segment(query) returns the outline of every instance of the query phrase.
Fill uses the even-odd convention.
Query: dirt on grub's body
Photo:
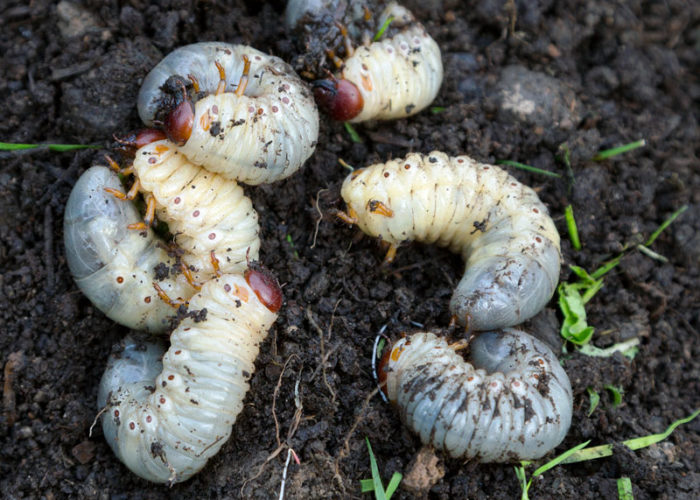
[[[393,122],[357,125],[363,143],[352,143],[342,124],[322,120],[318,149],[300,174],[280,183],[246,189],[260,215],[263,243],[260,260],[284,282],[285,306],[262,348],[245,406],[229,442],[199,475],[170,489],[140,480],[118,461],[104,441],[99,424],[88,437],[96,412],[97,385],[110,351],[127,332],[95,310],[74,284],[64,261],[62,215],[71,187],[79,175],[110,149],[112,133],[121,134],[140,126],[135,104],[140,81],[161,56],[178,46],[206,39],[242,43],[291,59],[294,45],[281,27],[282,2],[194,2],[186,0],[147,2],[8,2],[0,8],[0,75],[0,140],[7,142],[98,143],[103,151],[0,153],[0,353],[3,400],[0,415],[0,490],[6,498],[203,498],[270,498],[278,494],[287,450],[264,462],[278,446],[272,409],[275,385],[282,380],[275,406],[280,440],[293,448],[302,463],[289,465],[285,498],[360,498],[359,480],[371,476],[364,436],[369,437],[386,482],[394,471],[405,472],[421,445],[377,396],[362,405],[373,389],[370,362],[374,334],[386,323],[390,335],[417,329],[411,322],[442,328],[450,321],[446,305],[463,268],[459,258],[439,248],[407,244],[390,267],[381,267],[380,245],[334,219],[333,210],[342,208],[338,190],[347,171],[338,165],[338,157],[357,167],[405,155],[408,151],[466,153],[481,161],[515,160],[563,174],[560,180],[515,169],[511,173],[540,192],[562,234],[563,280],[572,279],[568,263],[592,270],[624,249],[642,242],[675,210],[687,203],[688,209],[651,247],[669,260],[665,263],[630,250],[587,307],[589,323],[596,327],[594,342],[601,348],[632,337],[642,338],[637,357],[594,358],[572,352],[563,363],[573,385],[575,413],[571,430],[557,453],[586,440],[601,444],[658,432],[700,406],[700,275],[700,171],[698,160],[698,70],[700,6],[694,2],[519,1],[407,2],[443,49],[445,83],[433,105],[444,109]],[[630,477],[635,498],[696,499],[700,493],[699,419],[680,427],[664,442],[634,453],[618,445],[612,457],[552,469],[533,482],[530,498],[612,498],[618,477]],[[512,465],[484,465],[446,460],[444,477],[427,492],[429,498],[517,498],[521,493]],[[555,300],[526,327],[556,344],[560,317]],[[648,146],[605,162],[589,161],[596,151],[644,138]],[[562,213],[567,204],[573,205],[584,249],[572,250]],[[288,437],[295,413],[294,387],[300,375],[299,396],[303,409],[297,431]],[[573,181],[558,156],[564,141],[570,150]],[[590,417],[587,386],[601,394],[601,403]],[[622,404],[614,408],[607,384],[623,389]],[[532,97],[547,114],[530,109]]]

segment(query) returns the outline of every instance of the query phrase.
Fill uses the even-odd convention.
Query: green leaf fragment
[[[348,122],[344,122],[344,126],[346,130],[350,136],[352,142],[358,143],[362,143],[363,142],[361,138],[357,132],[352,125]]]
[[[613,400],[613,408],[619,406],[622,401],[622,396],[623,392],[621,388],[618,388],[612,385],[608,384],[603,387],[608,390],[612,394]]]
[[[632,485],[630,478],[626,477],[622,477],[617,480],[618,496],[619,500],[634,500]]]
[[[689,422],[696,418],[700,413],[700,408],[689,416],[678,420],[672,423],[663,433],[650,435],[631,439],[621,442],[632,450],[640,449],[659,442],[667,438],[678,426]],[[570,456],[562,463],[574,463],[591,460],[604,457],[611,456],[613,452],[613,444],[607,444],[580,450]]]
[[[587,387],[587,391],[589,395],[589,410],[587,416],[590,417],[597,407],[600,400],[600,396],[597,391],[596,391],[590,387]]]
[[[582,246],[581,245],[573,211],[573,207],[570,204],[565,207],[565,218],[567,223],[567,227],[572,245],[575,250],[581,250]]]
[[[379,40],[383,35],[386,31],[391,23],[394,19],[394,17],[393,16],[389,16],[384,22],[376,34],[374,35],[373,40],[375,42]]]

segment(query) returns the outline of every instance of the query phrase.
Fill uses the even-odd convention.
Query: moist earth
[[[248,44],[291,61],[308,61],[282,26],[283,2],[161,0],[35,2],[6,1],[0,8],[0,103],[5,117],[0,123],[0,138],[3,142],[96,144],[99,149],[56,153],[45,149],[0,153],[0,354],[3,399],[0,415],[0,490],[5,498],[269,498],[279,495],[289,448],[298,456],[286,468],[285,498],[360,498],[360,480],[372,476],[364,437],[370,440],[385,483],[395,471],[411,474],[398,498],[518,498],[521,490],[512,465],[467,463],[421,452],[420,442],[374,392],[371,363],[373,338],[385,324],[388,336],[449,325],[448,300],[464,268],[459,257],[437,248],[415,244],[402,246],[394,263],[383,267],[381,246],[338,220],[333,213],[343,207],[338,188],[348,172],[337,160],[359,167],[415,151],[470,155],[480,161],[514,160],[561,174],[556,178],[508,167],[513,175],[539,192],[562,235],[562,281],[576,280],[568,265],[578,265],[590,271],[624,251],[620,265],[605,276],[603,289],[587,304],[588,322],[596,328],[593,343],[602,348],[637,336],[641,341],[636,356],[589,357],[569,347],[561,358],[574,390],[574,418],[568,435],[552,456],[589,439],[593,446],[664,431],[670,423],[700,408],[700,275],[700,173],[698,158],[700,4],[688,1],[646,2],[509,0],[406,2],[442,47],[446,78],[433,107],[405,120],[355,125],[362,142],[353,142],[342,124],[323,118],[317,150],[300,173],[276,184],[246,189],[260,216],[262,236],[261,262],[282,282],[286,304],[262,348],[246,401],[229,442],[196,477],[171,489],[140,480],[116,459],[95,422],[97,386],[108,356],[128,332],[95,310],[75,286],[66,265],[61,217],[71,188],[81,173],[113,150],[113,137],[140,127],[135,105],[140,81],[165,53],[186,43],[213,40]],[[533,481],[530,498],[615,498],[619,477],[630,477],[635,498],[690,499],[700,496],[700,418],[677,428],[667,440],[636,452],[616,444],[612,457],[554,468]],[[555,299],[524,327],[561,352],[560,313]],[[661,257],[653,258],[637,249],[670,214],[686,204],[689,208],[650,246]],[[592,161],[596,151],[644,138],[647,146],[608,160]],[[564,208],[573,207],[583,248],[574,251],[567,235]],[[599,406],[589,415],[589,388],[602,395]],[[622,390],[622,402],[616,406],[607,384]],[[321,41],[312,47],[322,57]]]

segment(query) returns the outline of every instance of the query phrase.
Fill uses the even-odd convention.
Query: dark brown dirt
[[[687,203],[690,208],[662,234],[652,248],[669,259],[665,263],[630,250],[588,307],[589,322],[596,327],[595,344],[602,347],[636,336],[643,339],[637,357],[592,358],[573,352],[564,363],[574,388],[575,413],[572,427],[558,453],[585,440],[600,444],[663,431],[668,424],[700,407],[700,275],[700,172],[698,158],[700,7],[697,2],[517,1],[508,0],[408,2],[442,48],[447,75],[435,105],[447,108],[437,115],[426,111],[411,119],[356,127],[364,142],[353,144],[341,124],[323,121],[318,149],[301,173],[284,182],[248,190],[262,221],[262,260],[284,283],[285,305],[262,350],[245,408],[226,447],[194,479],[170,489],[139,480],[114,457],[97,426],[91,438],[88,432],[96,414],[97,385],[109,352],[127,332],[98,313],[76,288],[66,267],[62,239],[63,208],[75,179],[110,147],[111,135],[140,127],[134,103],[140,80],[163,53],[186,43],[213,39],[246,44],[289,58],[294,46],[281,28],[282,2],[194,2],[185,0],[61,3],[37,0],[30,2],[5,1],[0,8],[0,141],[14,142],[98,143],[105,151],[0,153],[0,360],[3,365],[3,405],[0,420],[0,495],[10,498],[271,498],[278,494],[287,450],[264,462],[278,446],[272,409],[275,385],[282,380],[275,406],[280,440],[294,449],[302,463],[289,465],[285,498],[359,498],[359,480],[371,476],[364,437],[369,436],[385,480],[395,471],[405,472],[421,445],[377,396],[362,405],[374,388],[370,366],[373,336],[386,323],[390,334],[414,330],[411,321],[438,328],[448,324],[447,302],[463,268],[459,258],[439,249],[418,245],[403,247],[392,267],[382,267],[379,245],[335,220],[331,212],[340,207],[339,186],[346,173],[338,158],[358,167],[414,151],[442,150],[450,154],[467,153],[481,161],[516,160],[565,174],[560,180],[513,169],[513,175],[536,188],[565,236],[564,207],[572,203],[584,247],[577,253],[563,237],[563,261],[590,269],[648,237],[670,213]],[[690,499],[700,497],[700,421],[679,427],[667,441],[634,453],[619,445],[613,457],[553,469],[532,484],[531,498],[615,498],[617,477],[630,477],[636,498]],[[426,494],[431,498],[518,498],[521,492],[511,465],[483,465],[446,460],[444,477]],[[528,327],[540,336],[558,343],[559,315],[555,299]],[[540,112],[516,114],[500,96],[520,82],[523,96],[534,88]],[[641,138],[647,147],[598,164],[589,160],[595,151]],[[295,413],[294,388],[297,378],[303,411],[296,434],[287,436]],[[589,418],[587,386],[602,394],[600,405]],[[604,385],[622,387],[622,405],[614,407]],[[563,142],[571,150],[571,176],[558,158]],[[573,279],[565,264],[561,279]]]

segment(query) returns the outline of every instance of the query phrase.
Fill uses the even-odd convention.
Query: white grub
[[[362,96],[364,104],[360,113],[348,121],[359,122],[375,119],[386,120],[402,118],[415,114],[427,107],[436,97],[443,79],[443,68],[440,49],[435,41],[409,11],[395,2],[391,2],[378,18],[377,27],[381,27],[386,19],[393,15],[394,19],[389,27],[400,27],[401,31],[389,38],[385,38],[357,48],[352,56],[345,59],[339,77],[354,83]]]
[[[507,329],[482,333],[470,342],[470,356],[467,362],[442,338],[427,332],[417,333],[396,342],[382,367],[387,397],[395,405],[403,422],[418,435],[424,444],[429,444],[455,458],[475,459],[481,462],[513,462],[540,458],[560,444],[570,427],[573,403],[571,386],[567,375],[550,349],[538,340],[519,330]]]
[[[132,203],[125,203],[106,192],[104,188],[123,189],[116,173],[103,166],[94,166],[86,171],[74,186],[66,206],[64,217],[64,238],[67,262],[77,285],[96,307],[114,321],[133,329],[160,332],[167,329],[174,311],[159,298],[153,286],[154,281],[172,298],[188,299],[195,292],[181,275],[167,272],[176,263],[160,245],[160,241],[151,230],[139,231],[128,229],[128,225],[140,222],[142,218]],[[163,280],[159,274],[167,276]]]
[[[461,254],[466,263],[466,270],[451,299],[450,310],[461,324],[467,324],[473,330],[486,330],[519,324],[538,313],[551,298],[558,282],[560,267],[560,238],[546,208],[532,189],[522,184],[499,167],[479,163],[466,156],[450,157],[438,151],[426,155],[413,153],[403,158],[357,170],[348,176],[343,184],[341,194],[347,205],[349,214],[361,230],[396,247],[410,240],[447,247],[452,251]]]
[[[182,47],[169,54],[146,77],[139,92],[138,103],[139,114],[144,122],[151,127],[164,96],[161,87],[171,76],[178,75],[186,79],[191,75],[195,77],[204,96],[195,103],[194,121],[190,138],[177,149],[191,161],[223,176],[253,185],[272,182],[288,177],[298,170],[314,151],[318,135],[318,113],[314,99],[308,87],[284,61],[247,46],[215,42],[203,42]],[[250,72],[244,94],[238,97],[234,92],[242,78],[244,67],[244,55],[250,62]],[[215,62],[219,63],[225,71],[226,85],[223,93],[215,94],[220,78]]]
[[[200,292],[190,299],[190,311],[206,310],[206,319],[186,317],[171,335],[169,348],[159,361],[164,349],[150,344],[142,345],[131,339],[126,339],[124,351],[110,359],[99,389],[98,406],[105,409],[102,419],[104,435],[116,455],[132,472],[149,481],[172,484],[186,480],[203,468],[208,459],[215,455],[230,436],[234,422],[241,411],[260,345],[277,316],[262,302],[243,276],[224,275],[206,283]]]
[[[156,213],[159,220],[166,222],[177,246],[184,250],[181,260],[188,268],[193,269],[193,276],[196,282],[206,281],[216,275],[211,256],[213,251],[221,272],[232,273],[245,271],[248,261],[257,261],[260,247],[258,216],[250,200],[237,183],[193,164],[166,139],[143,146],[136,152],[133,165],[135,175],[145,196],[151,195],[155,199]]]

